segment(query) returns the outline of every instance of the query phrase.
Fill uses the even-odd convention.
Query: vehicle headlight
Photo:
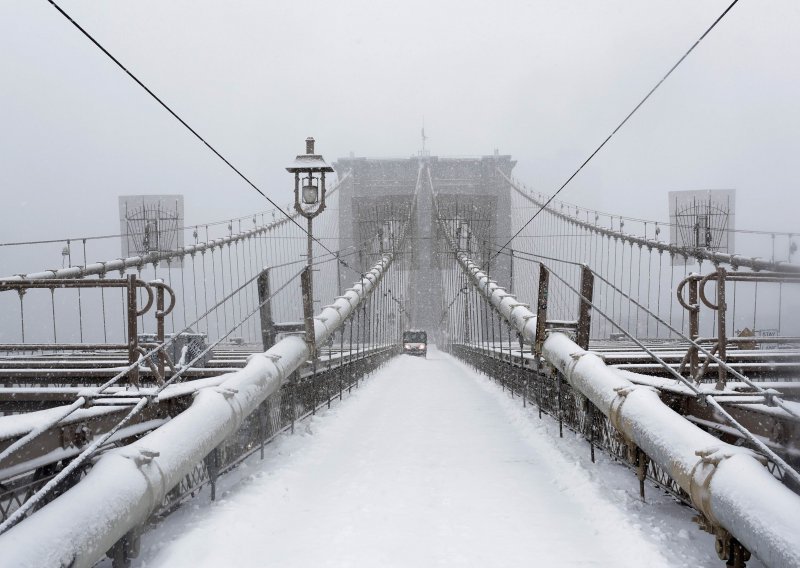
[[[411,349],[412,347],[412,345],[410,344],[405,344],[404,347],[406,349]]]

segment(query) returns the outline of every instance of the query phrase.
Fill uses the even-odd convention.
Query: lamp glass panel
[[[317,203],[318,199],[318,187],[316,184],[316,179],[312,178],[308,178],[304,180],[302,191],[303,204],[313,204]]]

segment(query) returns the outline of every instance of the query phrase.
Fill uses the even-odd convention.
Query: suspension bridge
[[[585,451],[581,467],[590,471],[599,455],[632,471],[624,484],[648,507],[648,494],[663,495],[696,511],[683,530],[703,529],[720,560],[738,567],[752,560],[773,566],[800,566],[799,331],[796,319],[800,265],[792,263],[793,236],[753,231],[736,235],[743,254],[707,246],[678,246],[665,237],[675,226],[590,210],[532,191],[513,177],[514,159],[496,153],[472,159],[420,155],[401,159],[343,158],[332,164],[338,176],[310,237],[299,221],[304,210],[268,211],[220,222],[180,227],[182,246],[117,259],[113,254],[124,234],[10,245],[20,259],[61,258],[62,268],[27,266],[0,280],[3,327],[0,333],[0,545],[5,566],[91,566],[105,558],[115,566],[127,566],[193,502],[217,499],[218,487],[268,455],[271,447],[333,405],[343,414],[317,423],[320,437],[348,412],[348,399],[367,382],[372,402],[354,399],[350,429],[338,439],[337,453],[356,456],[321,469],[307,463],[303,479],[316,498],[293,504],[315,517],[327,511],[329,523],[311,522],[320,543],[353,542],[353,533],[330,532],[337,516],[347,514],[344,496],[390,515],[401,509],[389,548],[432,537],[418,527],[429,527],[452,559],[489,561],[494,545],[478,540],[510,534],[518,545],[550,526],[556,545],[518,552],[577,562],[625,563],[632,560],[602,541],[613,537],[624,550],[637,550],[642,538],[622,521],[610,534],[603,525],[620,511],[592,518],[585,503],[548,496],[541,480],[560,476],[554,450],[576,435]],[[238,513],[260,536],[259,562],[291,563],[291,548],[270,538],[282,520],[266,520],[277,503],[252,501],[252,513]],[[519,420],[546,420],[553,428],[530,449],[502,418],[484,414],[500,394]],[[437,347],[429,361],[397,361],[406,329],[425,329]],[[163,563],[170,566],[210,546],[178,541]],[[468,501],[480,509],[485,491],[511,518],[469,514]],[[511,470],[497,463],[538,461],[536,468]],[[391,565],[390,559],[368,548],[364,560]],[[423,504],[414,476],[431,481]],[[475,390],[479,373],[498,383]],[[380,486],[366,499],[357,495],[371,484]],[[421,563],[423,558],[398,552],[406,562]],[[236,541],[240,562],[248,544]],[[420,462],[411,446],[429,457]],[[510,486],[495,495],[494,484]]]

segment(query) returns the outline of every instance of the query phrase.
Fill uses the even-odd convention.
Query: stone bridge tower
[[[492,155],[470,158],[453,158],[433,156],[413,156],[409,158],[375,158],[353,157],[339,159],[333,165],[340,177],[350,170],[350,175],[340,189],[339,228],[339,250],[354,246],[377,233],[379,227],[402,222],[410,212],[416,194],[417,203],[412,230],[409,236],[411,258],[407,265],[410,269],[410,298],[403,298],[408,314],[410,328],[424,329],[434,336],[438,332],[443,306],[438,256],[447,253],[438,244],[434,200],[438,204],[440,216],[465,235],[464,242],[473,258],[483,263],[510,238],[511,206],[510,189],[497,171],[510,175],[516,163],[509,155],[501,155],[496,152]],[[500,255],[491,261],[490,271],[500,281],[507,281],[510,264],[508,255]],[[358,259],[362,269],[376,261],[372,258]],[[343,275],[341,285],[349,281],[351,275]]]

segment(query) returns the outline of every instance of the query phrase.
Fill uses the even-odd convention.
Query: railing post
[[[540,264],[537,304],[537,311],[536,332],[534,344],[534,354],[536,355],[537,367],[538,369],[538,361],[542,354],[543,343],[545,339],[549,284],[549,270],[542,264]]]
[[[698,278],[690,278],[688,283],[689,285],[689,305],[692,307],[689,311],[689,336],[692,341],[696,341],[699,336],[699,313],[700,311],[698,301]],[[694,345],[690,345],[689,349],[690,371],[693,380],[698,381],[697,373],[699,364],[698,349]]]
[[[275,345],[275,331],[274,322],[272,318],[270,276],[270,268],[264,268],[259,275],[257,281],[257,288],[258,294],[262,341],[264,352]]]
[[[579,303],[579,314],[576,337],[576,344],[584,350],[588,351],[591,325],[591,315],[593,296],[594,280],[594,276],[591,270],[586,264],[581,267],[581,297]]]
[[[164,286],[155,286],[156,290],[156,340],[159,345],[157,356],[157,368],[159,375],[158,381],[164,380],[165,375],[165,364],[166,354],[164,350],[165,337],[164,290]]]
[[[296,408],[296,392],[300,378],[297,370],[292,373],[288,382],[290,392],[291,424],[290,432],[294,435],[295,429],[295,422],[297,417]]]
[[[562,399],[562,382],[561,375],[558,370],[554,368],[553,371],[557,384],[557,408],[559,428],[559,437],[563,439],[563,422]]]
[[[133,386],[139,387],[139,367],[135,364],[139,359],[138,346],[137,313],[138,311],[137,300],[136,277],[134,274],[127,274],[127,322],[128,344],[128,363],[132,367],[129,373],[130,381]]]
[[[718,315],[717,319],[718,325],[718,349],[717,354],[720,360],[726,362],[726,344],[727,340],[726,331],[726,314],[727,308],[725,292],[726,282],[726,270],[722,267],[717,267],[717,309]],[[716,388],[721,391],[725,388],[727,377],[727,370],[725,365],[719,363],[718,368],[718,378]]]
[[[590,454],[591,462],[595,464],[595,415],[596,413],[594,404],[590,400],[586,399],[589,425],[589,434]]]
[[[515,255],[514,253],[514,249],[510,249],[510,279],[509,292],[513,293],[515,292],[514,287],[514,259]]]
[[[106,554],[112,561],[112,568],[125,568],[131,565],[130,558],[138,557],[140,548],[140,539],[139,530],[131,530],[118,540]]]
[[[301,276],[301,283],[305,331],[305,339],[310,351],[312,362],[316,357],[316,352],[313,309],[312,298],[312,268],[308,266],[303,269]]]
[[[211,501],[216,501],[216,485],[219,475],[221,467],[221,459],[219,447],[216,447],[203,459],[209,476],[210,494]]]
[[[261,404],[257,412],[259,437],[260,443],[260,459],[264,460],[265,442],[267,429],[266,426],[266,415],[268,404],[268,399]]]
[[[336,261],[337,275],[337,283],[336,288],[337,292],[337,296],[341,295],[342,283],[341,268],[340,253],[337,251],[335,254]]]
[[[464,338],[464,345],[471,345],[471,325],[469,307],[469,298],[468,291],[465,290],[464,297]]]
[[[340,327],[340,343],[337,372],[339,384],[339,400],[342,401],[343,382],[344,368],[344,355],[343,351],[344,337],[344,330],[347,322],[345,320]]]

